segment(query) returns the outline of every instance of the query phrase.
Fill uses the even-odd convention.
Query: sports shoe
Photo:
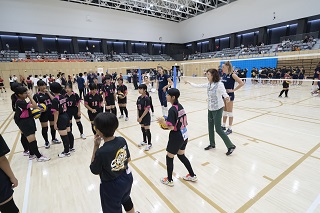
[[[147,142],[143,141],[139,143],[138,146],[139,147],[147,145]]]
[[[71,148],[70,147],[69,152],[75,152],[75,148]]]
[[[215,146],[209,145],[203,149],[205,150],[209,150],[215,148]]]
[[[86,139],[86,138],[85,134],[81,134],[80,136],[82,139]]]
[[[29,151],[24,151],[23,154],[23,156],[29,156]]]
[[[231,155],[236,148],[236,146],[232,146],[234,147],[228,148],[228,152],[226,154],[227,156]]]
[[[152,117],[154,117],[154,112],[152,112]]]
[[[226,129],[228,130],[224,133],[227,135],[231,134],[232,132],[232,130],[230,129]]]
[[[63,152],[59,154],[58,155],[59,158],[70,157],[71,156],[70,152],[67,153]]]
[[[161,183],[171,187],[175,186],[174,185],[173,179],[172,181],[169,181],[167,177],[163,177],[165,178],[161,178],[160,181]]]
[[[227,128],[222,126],[222,130],[225,131],[226,129]]]
[[[62,142],[57,139],[53,139],[52,142],[54,144],[60,144]]]
[[[39,162],[43,162],[51,160],[50,159],[50,158],[42,155],[41,157],[36,160]]]
[[[196,175],[192,177],[190,174],[185,175],[187,176],[183,176],[183,179],[187,181],[197,182],[196,181],[198,180]]]
[[[45,142],[45,148],[48,149],[50,148],[50,143],[49,142]]]
[[[36,155],[29,155],[29,160],[32,160],[36,158]]]
[[[120,119],[124,117],[124,115],[120,115],[118,118]]]
[[[127,117],[126,116],[125,121],[128,121],[130,119]]]
[[[149,144],[151,145],[147,145],[145,148],[145,151],[149,151],[152,147],[152,144]]]

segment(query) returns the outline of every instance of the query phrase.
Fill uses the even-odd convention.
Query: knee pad
[[[228,117],[233,117],[233,113],[232,112],[228,112]]]
[[[222,113],[223,116],[228,116],[228,112],[227,111],[223,111],[223,115]]]
[[[126,212],[130,211],[133,207],[133,204],[131,199],[130,197],[127,201],[122,204]]]

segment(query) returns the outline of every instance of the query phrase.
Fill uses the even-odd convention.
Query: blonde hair
[[[230,61],[227,61],[223,64],[225,65],[228,67],[228,71],[229,75],[231,73],[233,73],[233,69],[232,65]]]

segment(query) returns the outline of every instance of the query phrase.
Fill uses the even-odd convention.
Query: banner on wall
[[[234,60],[230,60],[231,63],[234,68],[246,69],[248,70],[247,74],[247,78],[250,78],[251,76],[251,71],[254,67],[259,69],[265,67],[269,68],[267,67],[273,68],[277,67],[278,58],[263,58],[259,59],[246,59]],[[224,60],[220,62],[220,65],[224,64],[226,60]]]

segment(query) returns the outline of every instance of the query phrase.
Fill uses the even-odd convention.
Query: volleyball
[[[169,127],[165,124],[163,124],[159,122],[158,123],[160,127],[161,128],[165,130],[169,129],[167,128]],[[167,119],[167,117],[165,116],[163,116],[159,118],[159,121],[162,120],[166,121]]]
[[[34,119],[38,119],[41,115],[41,111],[38,109],[33,109],[31,112]]]
[[[47,109],[45,104],[44,103],[40,103],[39,105],[38,103],[38,107],[41,109],[39,110],[43,109],[44,111],[44,113]]]
[[[120,99],[124,99],[125,97],[123,93],[122,92],[118,92],[118,96]]]

